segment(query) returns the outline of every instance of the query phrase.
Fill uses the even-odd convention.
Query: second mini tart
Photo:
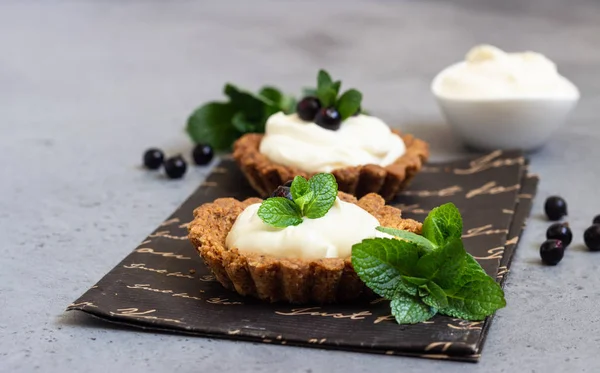
[[[429,148],[427,143],[408,134],[403,135],[398,131],[391,131],[401,137],[405,144],[406,152],[389,165],[385,166],[370,164],[358,166],[353,166],[336,169],[331,172],[336,178],[339,190],[353,195],[359,198],[369,193],[377,193],[388,201],[405,188],[420,170],[429,157]],[[267,197],[273,189],[299,175],[308,178],[315,174],[304,171],[294,167],[285,166],[272,161],[260,152],[260,144],[264,136],[263,134],[246,134],[234,143],[233,157],[253,188],[263,197]]]
[[[201,206],[194,211],[194,219],[189,226],[189,238],[218,281],[226,288],[245,296],[250,296],[272,302],[283,301],[293,303],[330,303],[354,300],[372,294],[354,271],[350,258],[304,259],[289,259],[251,253],[243,253],[235,248],[227,248],[225,244],[227,236],[239,215],[251,204],[262,202],[257,197],[241,201],[230,198],[222,198]],[[421,224],[413,220],[401,218],[401,211],[391,206],[386,206],[384,200],[376,194],[369,194],[358,200],[352,196],[341,192],[337,195],[342,201],[354,203],[375,217],[381,225],[420,234]]]

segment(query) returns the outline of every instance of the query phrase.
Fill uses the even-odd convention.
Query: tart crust
[[[247,206],[263,201],[258,198],[252,198],[241,201],[231,198],[220,198],[211,203],[205,204],[194,210],[194,219],[189,226],[189,238],[217,279],[224,287],[245,296],[250,296],[272,302],[282,301],[299,304],[304,303],[329,303],[349,301],[373,296],[372,292],[363,283],[353,269],[350,258],[330,258],[314,260],[277,258],[273,256],[241,252],[236,248],[226,248],[226,238],[238,216]],[[401,219],[401,210],[387,205],[378,194],[368,194],[359,200],[348,194],[339,191],[338,196],[344,201],[356,204],[377,218],[382,226],[397,228],[417,233],[421,232],[421,223],[410,219]]]
[[[393,163],[385,167],[371,164],[347,167],[333,170],[332,173],[336,178],[339,190],[354,195],[359,198],[369,193],[379,193],[387,202],[405,188],[422,167],[429,157],[429,148],[427,143],[408,134],[404,135],[394,130],[393,132],[402,138],[406,146],[406,152]],[[290,167],[278,164],[269,159],[259,151],[260,144],[263,138],[264,134],[253,133],[244,135],[234,143],[233,157],[253,188],[258,192],[261,197],[266,198],[275,189],[298,175],[308,178],[315,174],[306,172],[294,167]]]

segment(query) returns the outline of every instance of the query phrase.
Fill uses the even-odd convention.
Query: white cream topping
[[[405,144],[399,136],[391,132],[390,128],[381,120],[373,116],[361,115],[351,117],[345,120],[337,131],[327,130],[311,122],[305,122],[295,114],[286,115],[280,111],[267,119],[265,135],[260,145],[260,152],[266,156],[272,161],[287,166],[295,167],[307,172],[330,172],[335,169],[368,164],[387,166],[405,153]]]
[[[529,51],[521,53],[506,53],[498,48],[488,45],[481,45],[473,48],[469,51],[464,62],[453,65],[441,72],[435,81],[433,89],[436,94],[449,98],[474,99],[503,99],[526,98],[577,98],[579,94],[577,88],[569,81],[558,73],[556,64],[541,54]]]
[[[352,246],[366,238],[381,237],[392,237],[375,229],[380,224],[376,218],[355,204],[342,201],[338,197],[332,207],[324,217],[316,219],[303,218],[303,222],[299,225],[282,228],[273,227],[264,223],[257,214],[260,204],[253,204],[247,207],[238,217],[226,239],[227,248],[235,247],[241,252],[248,252],[271,255],[280,258],[316,259],[327,258],[346,258],[350,256]]]

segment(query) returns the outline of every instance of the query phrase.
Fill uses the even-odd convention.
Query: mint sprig
[[[362,95],[358,90],[354,89],[347,90],[338,98],[339,93],[341,86],[341,81],[333,81],[329,73],[324,70],[319,70],[317,78],[317,88],[314,93],[321,103],[322,107],[327,107],[334,106],[340,114],[342,121],[348,118],[357,112],[361,107]]]
[[[274,87],[268,86],[263,87],[257,94],[243,90],[231,84],[226,84],[223,90],[224,94],[230,99],[226,102],[208,102],[195,110],[188,119],[186,129],[187,133],[195,143],[205,143],[210,145],[216,150],[229,150],[234,141],[245,133],[262,133],[265,129],[265,123],[269,116],[280,111],[290,113],[295,111],[296,103],[294,98],[286,95]]]
[[[377,294],[390,300],[391,311],[399,324],[410,324],[425,321],[438,313],[468,320],[482,320],[506,305],[503,290],[492,277],[488,276],[474,258],[466,252],[461,238],[462,232],[462,218],[457,208],[450,202],[431,211],[423,223],[422,236],[391,228],[379,227],[380,231],[396,236],[398,239],[379,238],[367,239],[354,245],[352,249],[352,262],[354,269],[364,283]]]
[[[290,188],[290,193],[292,196],[292,200],[281,197],[274,197],[264,200],[258,210],[258,215],[265,223],[275,227],[282,228],[290,226],[294,226],[302,223],[304,217],[311,219],[315,219],[323,217],[331,208],[335,202],[338,192],[338,186],[334,176],[326,173],[315,174],[309,181],[301,176],[296,176],[293,181]]]

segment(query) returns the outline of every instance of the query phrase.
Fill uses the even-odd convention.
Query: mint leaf
[[[263,201],[258,210],[258,215],[265,223],[276,227],[283,228],[289,226],[295,226],[303,222],[300,210],[294,202],[282,197],[273,197]]]
[[[298,206],[303,216],[306,216],[307,205],[308,206],[311,204],[315,197],[313,191],[309,190],[304,194],[296,199],[294,199],[294,201]]]
[[[406,281],[406,282],[417,286],[421,286],[430,282],[430,280],[428,279],[418,277],[406,276],[402,276],[402,279]]]
[[[271,86],[265,86],[259,91],[259,95],[269,100],[274,103],[275,112],[282,111],[287,114],[294,112],[296,105],[296,101],[294,97],[286,95],[276,88]]]
[[[447,203],[432,210],[424,221],[422,229],[422,235],[437,246],[443,246],[449,239],[456,238],[461,238],[462,234],[462,218],[459,211],[453,203]]]
[[[315,175],[308,181],[310,190],[313,192],[314,196],[312,200],[307,204],[303,210],[305,216],[312,219],[319,218],[325,215],[333,205],[336,199],[338,192],[338,186],[334,176],[332,174],[324,173],[320,173]]]
[[[329,73],[323,69],[322,69],[318,71],[317,82],[317,88],[324,86],[331,86],[333,82],[331,77]]]
[[[337,92],[333,86],[331,85],[327,85],[329,86],[320,86],[317,90],[317,97],[321,103],[322,107],[327,107],[331,106],[335,103],[337,96]]]
[[[352,252],[351,259],[354,270],[365,284],[376,293],[391,300],[399,289],[402,274],[410,277],[422,251],[418,246],[412,243],[393,239],[381,238],[375,239],[366,239],[352,246]]]
[[[248,120],[243,112],[237,112],[232,118],[231,122],[233,127],[237,130],[242,133],[254,132],[258,132],[260,125],[255,122]]]
[[[426,284],[420,286],[426,291],[427,295],[422,297],[422,301],[426,304],[437,309],[448,307],[448,300],[446,294],[443,289],[434,282],[431,281]]]
[[[230,148],[232,143],[240,136],[241,132],[231,125],[232,119],[236,112],[234,107],[230,103],[210,102],[195,110],[188,119],[186,127],[186,131],[195,143],[205,143],[210,145],[216,150],[226,150]]]
[[[400,324],[414,324],[428,320],[436,314],[436,310],[433,308],[423,303],[419,298],[405,294],[399,294],[393,298],[390,304],[392,316],[394,314],[396,321]]]
[[[358,91],[354,89],[350,89],[343,94],[338,100],[336,105],[337,109],[341,116],[342,121],[350,117],[356,113],[359,109],[361,105],[362,98],[362,94]]]
[[[429,251],[434,249],[434,246],[429,240],[422,236],[409,231],[401,230],[393,228],[379,226],[375,228],[381,232],[389,234],[398,238],[416,243]]]
[[[310,187],[308,182],[304,177],[297,175],[293,180],[290,189],[290,191],[294,200],[295,200],[306,194],[310,189]]]
[[[231,104],[235,109],[237,111],[243,112],[246,118],[251,121],[258,120],[263,120],[267,105],[268,106],[275,106],[274,102],[266,98],[259,95],[255,95],[249,91],[243,90],[231,84],[226,84],[224,88],[224,94],[230,98]]]
[[[263,86],[259,92],[259,96],[263,96],[262,97],[267,99],[276,104],[280,105],[283,101],[284,97],[283,93],[276,88],[271,86]]]
[[[331,88],[335,91],[335,95],[334,102],[335,104],[335,100],[337,97],[338,96],[341,85],[341,81],[337,80],[339,81],[336,81],[331,84]]]
[[[315,88],[303,88],[302,93],[302,97],[311,96],[316,96],[317,94],[317,89]]]
[[[469,269],[465,275],[469,280],[464,283],[459,289],[451,292],[446,291],[448,306],[444,308],[440,309],[440,313],[453,317],[456,317],[468,320],[482,320],[486,317],[492,314],[497,310],[506,306],[503,290],[495,280],[482,271]]]
[[[425,278],[432,280],[445,289],[451,287],[456,280],[461,276],[466,264],[466,252],[460,238],[454,238],[444,246],[436,249],[428,253],[420,258],[416,266],[416,271],[419,276]]]

